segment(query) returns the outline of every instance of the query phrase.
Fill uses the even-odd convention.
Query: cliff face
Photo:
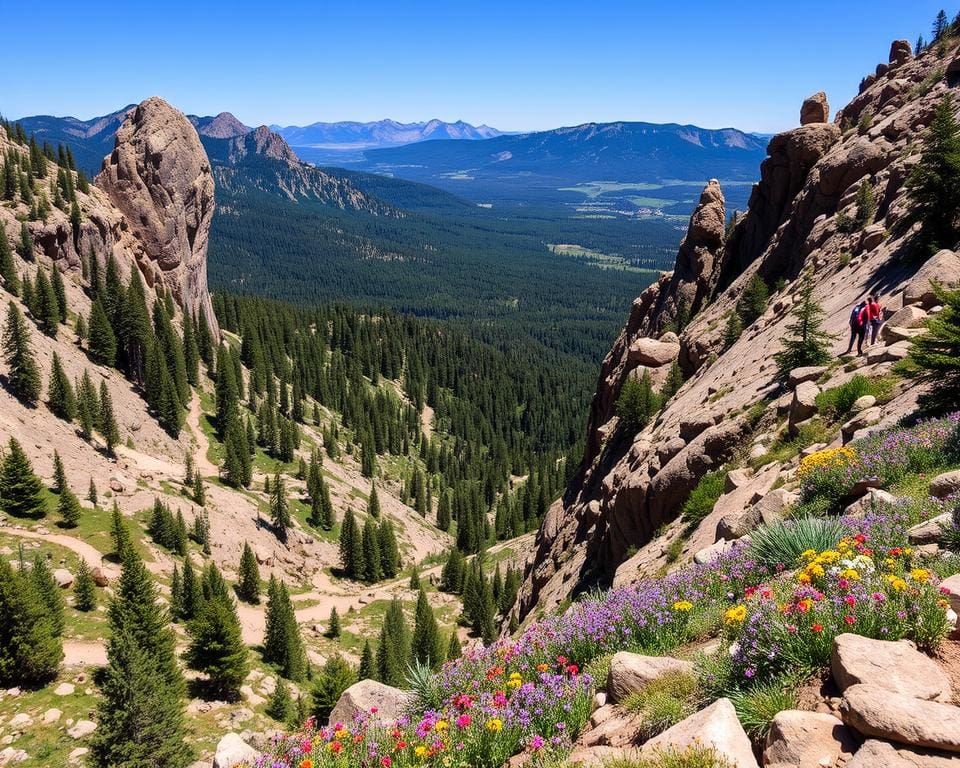
[[[915,232],[904,220],[910,204],[904,183],[921,150],[923,131],[939,101],[959,83],[960,55],[955,47],[943,54],[931,49],[915,59],[904,41],[895,41],[888,62],[863,81],[860,94],[829,123],[826,97],[820,93],[803,103],[800,126],[772,138],[747,210],[725,238],[723,194],[714,180],[706,186],[678,254],[675,267],[636,299],[624,328],[603,363],[590,411],[584,464],[562,498],[551,507],[537,536],[515,610],[521,619],[536,609],[548,610],[568,596],[593,585],[642,574],[645,567],[662,566],[663,545],[657,535],[676,519],[685,500],[702,476],[749,449],[754,424],[747,412],[759,403],[767,414],[783,413],[773,357],[779,350],[802,274],[810,276],[816,299],[827,314],[827,330],[837,334],[835,354],[846,349],[848,309],[868,292],[879,292],[888,315],[914,300],[918,290],[910,281],[935,272],[949,281],[958,259],[948,252],[925,266],[907,258]],[[676,358],[688,379],[648,427],[633,435],[619,426],[614,407],[624,381],[647,369],[657,384]],[[758,273],[772,290],[767,309],[728,349],[723,346],[726,321],[748,281]],[[864,179],[872,184],[877,205],[875,220],[861,229],[844,224],[853,218],[855,193]],[[865,373],[881,372],[895,354],[879,350],[863,363]],[[703,546],[714,542],[714,529],[692,536]],[[671,331],[684,313],[693,317],[678,336]],[[881,415],[893,420],[894,407]]]
[[[117,133],[113,153],[106,158],[95,183],[122,214],[139,247],[134,255],[149,285],[159,283],[173,292],[181,306],[195,314],[202,312],[213,331],[217,326],[207,286],[206,257],[209,230],[214,210],[214,184],[208,159],[195,129],[186,117],[157,96],[143,102],[129,113]]]

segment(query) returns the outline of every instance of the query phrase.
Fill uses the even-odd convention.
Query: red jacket
[[[871,312],[870,305],[867,303],[861,311],[858,317],[858,327],[865,327],[871,319]]]
[[[878,302],[871,302],[873,303],[868,303],[867,308],[869,312],[869,320],[874,321],[881,319],[882,313],[882,308]]]

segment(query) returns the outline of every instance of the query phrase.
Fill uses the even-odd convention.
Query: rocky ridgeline
[[[515,610],[521,620],[533,610],[549,610],[572,593],[596,583],[627,583],[666,565],[666,551],[681,533],[675,521],[683,504],[702,477],[745,451],[759,457],[777,438],[779,433],[755,433],[752,409],[763,406],[766,422],[787,416],[790,432],[816,413],[815,398],[821,388],[838,386],[857,372],[870,376],[887,372],[902,357],[929,312],[938,312],[929,280],[960,283],[960,256],[945,250],[921,264],[905,258],[915,231],[905,222],[909,203],[904,183],[921,150],[923,132],[940,100],[960,82],[960,52],[953,43],[943,56],[931,48],[916,58],[905,41],[894,41],[888,62],[863,81],[860,94],[830,122],[826,96],[820,92],[803,103],[800,127],[772,137],[747,209],[725,235],[726,204],[719,183],[712,179],[704,189],[678,253],[675,268],[636,298],[625,326],[604,361],[590,411],[584,464],[562,499],[552,505],[539,532]],[[780,349],[804,273],[811,275],[814,298],[827,314],[826,329],[837,336],[833,352],[839,356],[847,346],[849,309],[873,290],[880,293],[887,323],[880,343],[847,367],[797,373],[787,390],[776,384],[774,356]],[[687,557],[745,531],[759,519],[771,520],[791,498],[781,486],[794,479],[797,460],[730,474],[726,495],[683,545]],[[657,386],[677,360],[688,380],[647,427],[635,435],[620,428],[614,407],[624,381],[647,372]],[[901,381],[891,400],[883,405],[862,402],[836,442],[845,441],[914,410],[918,390]],[[758,274],[772,290],[765,312],[725,349],[725,325],[747,285]],[[864,180],[871,181],[877,206],[874,221],[861,228],[845,224],[854,218],[856,192]]]

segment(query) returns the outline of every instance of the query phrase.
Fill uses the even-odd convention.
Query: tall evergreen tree
[[[28,574],[15,571],[6,558],[0,558],[0,683],[7,685],[27,684],[31,685],[44,683],[55,677],[63,656],[62,642],[56,631],[54,623]]]
[[[111,632],[107,650],[108,663],[99,679],[101,698],[98,706],[97,727],[89,742],[92,763],[97,766],[123,766],[150,765],[168,768],[185,768],[194,758],[192,748],[187,744],[183,697],[185,685],[175,659],[174,636],[169,626],[166,612],[157,601],[156,588],[141,560],[132,548],[127,548],[123,561],[123,566],[108,613]]]
[[[397,687],[404,685],[406,667],[411,649],[409,630],[403,612],[402,603],[395,597],[388,607],[381,630],[377,652],[378,679],[385,684]]]
[[[22,314],[14,302],[10,300],[2,338],[4,358],[7,366],[7,375],[8,387],[17,399],[28,405],[35,405],[40,395],[40,374],[34,356],[29,332]]]
[[[292,523],[292,519],[286,493],[285,480],[278,469],[272,486],[270,507],[271,515],[271,521],[279,537],[285,541],[287,537],[287,533]]]
[[[78,564],[77,571],[74,583],[74,605],[76,609],[85,612],[93,611],[96,607],[96,585],[93,578],[91,570],[85,560],[81,558]]]
[[[367,517],[362,532],[362,541],[364,566],[363,579],[369,583],[380,581],[383,576],[381,558],[379,532],[378,527],[372,518]]]
[[[76,415],[76,401],[72,386],[63,368],[59,355],[54,351],[52,358],[51,370],[49,380],[47,402],[51,412],[63,420],[72,421]]]
[[[951,95],[946,94],[938,104],[926,135],[919,161],[913,168],[906,184],[911,193],[912,205],[909,216],[911,221],[920,223],[921,229],[921,241],[930,254],[939,248],[950,248],[956,244],[958,235],[958,217],[960,209],[960,125],[954,113],[954,103]]]
[[[384,578],[395,578],[400,571],[400,554],[393,523],[385,518],[381,523],[377,532],[382,574]]]
[[[43,483],[33,470],[31,463],[17,440],[11,436],[8,443],[8,448],[0,463],[0,509],[10,516],[24,518],[40,518],[46,515],[47,509],[43,493]]]
[[[104,438],[105,442],[106,451],[109,456],[115,456],[115,446],[119,442],[120,436],[113,409],[112,399],[105,380],[100,383],[99,403],[100,423],[100,431]]]
[[[371,491],[368,499],[367,512],[370,517],[375,518],[379,518],[381,510],[376,488],[375,481],[371,485]]]
[[[336,639],[340,637],[341,631],[340,619],[335,605],[333,606],[330,613],[326,635],[332,639]]]
[[[216,698],[234,701],[239,699],[240,688],[249,670],[247,646],[243,642],[240,624],[233,601],[227,594],[218,591],[202,603],[196,616],[187,624],[190,637],[190,644],[185,656],[188,666],[207,675],[208,692]]]
[[[928,389],[920,396],[920,404],[923,410],[934,413],[945,413],[960,408],[960,291],[947,291],[935,285],[937,301],[944,309],[927,321],[927,332],[913,340],[909,358],[912,365],[908,371],[913,378],[928,385]]]
[[[77,526],[81,518],[82,510],[80,503],[76,495],[69,488],[66,488],[60,493],[58,501],[58,513],[61,519],[60,526],[67,528],[73,528]]]
[[[254,604],[260,603],[260,573],[256,557],[248,542],[244,542],[244,545],[239,566],[237,590],[238,596],[246,602]]]
[[[283,676],[295,681],[303,680],[306,672],[306,658],[302,640],[287,589],[283,582],[278,582],[272,576],[268,589],[268,597],[266,611],[266,625],[263,656],[265,662],[276,665]]]
[[[417,660],[434,668],[438,668],[445,658],[445,650],[442,645],[437,622],[424,590],[420,588],[416,608],[414,629],[411,647]]]
[[[362,533],[357,526],[353,510],[348,508],[344,516],[340,531],[339,542],[339,550],[341,565],[347,577],[353,579],[361,577],[365,570],[363,558]]]
[[[108,366],[115,366],[117,354],[117,338],[99,296],[93,301],[88,324],[88,348],[91,359],[98,364]]]
[[[4,224],[0,221],[0,284],[10,293],[15,296],[18,296],[20,292],[20,283],[19,276],[13,261],[11,248],[7,238]]]
[[[63,280],[59,267],[54,262],[51,272],[51,289],[56,301],[59,323],[66,323],[67,319],[67,303],[65,286]]]
[[[34,315],[34,319],[38,324],[43,333],[55,338],[60,320],[60,311],[56,296],[44,269],[40,267],[37,272],[35,288],[38,313]]]
[[[366,638],[362,651],[360,663],[358,670],[358,680],[371,679],[375,679],[377,671],[373,653],[369,640]]]
[[[61,457],[55,448],[53,460],[54,480],[52,487],[55,493],[60,494],[64,492],[68,486],[64,466]]]
[[[786,330],[789,335],[783,342],[783,349],[774,356],[777,364],[779,381],[785,382],[788,378],[790,371],[799,367],[821,365],[829,361],[831,357],[829,347],[830,343],[835,337],[823,330],[822,325],[825,314],[813,297],[813,284],[809,279],[805,279],[799,291],[798,299],[790,310],[794,320],[786,325]]]
[[[58,636],[62,635],[65,623],[63,599],[60,594],[60,590],[46,559],[38,553],[34,559],[32,566],[29,572],[29,576],[51,621],[54,631]]]
[[[128,559],[128,555],[133,551],[133,547],[128,528],[117,503],[114,501],[111,514],[111,537],[113,548],[113,553],[116,560],[123,563]]]

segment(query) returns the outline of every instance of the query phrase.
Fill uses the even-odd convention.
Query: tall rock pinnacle
[[[158,282],[171,291],[184,309],[196,314],[202,311],[212,331],[218,330],[207,285],[206,257],[209,231],[214,210],[214,184],[209,161],[195,129],[186,117],[159,97],[151,97],[130,111],[117,133],[114,151],[105,160],[95,183],[124,215],[143,249],[137,261],[150,286]]]

